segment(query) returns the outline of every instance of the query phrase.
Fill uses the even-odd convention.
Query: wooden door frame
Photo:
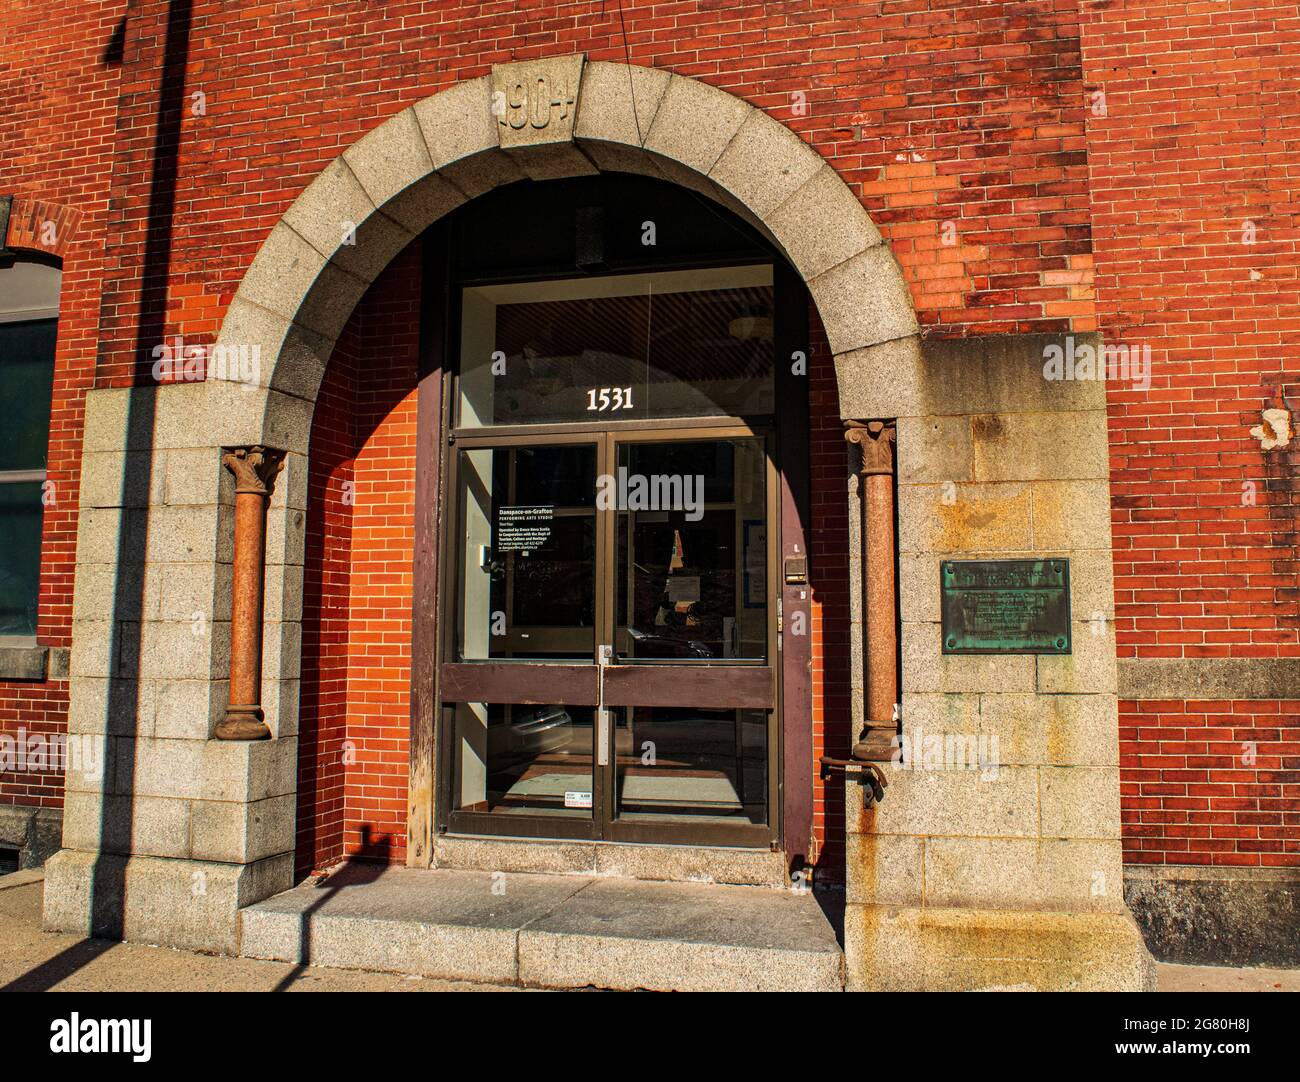
[[[443,508],[442,487],[446,443],[449,371],[446,358],[451,314],[450,253],[445,225],[433,226],[422,238],[420,324],[417,366],[415,515],[412,590],[412,621],[408,806],[407,866],[431,867],[434,859],[438,782],[436,738],[442,693],[439,687],[442,519]]]
[[[776,432],[780,507],[775,516],[779,521],[778,585],[784,629],[791,630],[797,613],[803,616],[805,634],[782,633],[779,637],[781,676],[779,706],[781,725],[780,771],[781,845],[789,869],[797,870],[808,863],[813,842],[813,770],[811,561],[806,524],[810,524],[810,430],[808,293],[799,275],[780,257],[774,259],[775,312]],[[803,555],[808,581],[802,585],[786,581],[785,561]],[[803,356],[803,374],[794,371],[795,358]]]

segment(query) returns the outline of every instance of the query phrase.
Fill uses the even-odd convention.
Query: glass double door
[[[454,833],[765,846],[773,840],[777,636],[772,527],[775,481],[769,433],[741,426],[716,424],[700,428],[637,427],[457,439],[451,449],[451,531],[441,671],[444,827]]]

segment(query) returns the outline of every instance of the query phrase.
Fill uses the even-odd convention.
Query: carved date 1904
[[[549,125],[553,117],[566,122],[575,103],[575,95],[568,79],[563,76],[553,79],[544,74],[517,77],[494,95],[493,110],[498,117],[501,126],[517,130],[530,126],[540,131]]]

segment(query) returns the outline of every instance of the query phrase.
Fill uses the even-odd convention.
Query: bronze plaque
[[[1071,654],[1069,561],[1065,559],[1019,560],[941,561],[942,649],[943,654]]]

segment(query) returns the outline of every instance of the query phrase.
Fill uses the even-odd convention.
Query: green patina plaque
[[[1067,559],[1027,560],[941,561],[942,649],[943,654],[1071,654],[1069,563]]]

